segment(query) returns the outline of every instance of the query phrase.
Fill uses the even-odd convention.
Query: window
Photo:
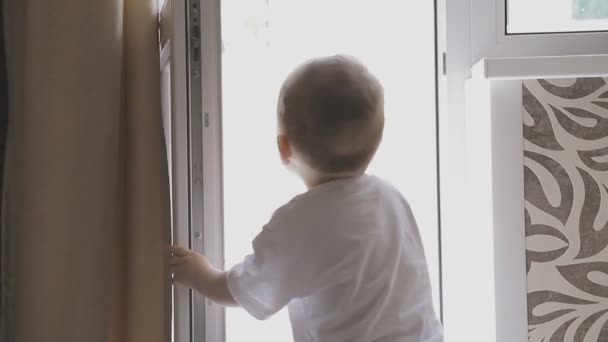
[[[423,237],[432,279],[436,309],[439,314],[439,270],[436,141],[434,7],[431,1],[418,4],[416,11],[402,11],[402,3],[393,1],[311,0],[304,1],[288,0],[222,0],[222,31],[223,49],[222,64],[225,264],[229,268],[251,252],[251,242],[270,217],[274,210],[305,189],[299,180],[281,166],[276,149],[276,101],[280,85],[289,71],[307,58],[338,53],[351,54],[361,59],[381,80],[385,88],[387,117],[384,141],[369,171],[390,181],[400,189],[412,205]],[[291,332],[286,309],[264,322],[257,321],[241,309],[226,309],[226,341],[231,342],[250,340],[253,335],[256,341],[291,341]]]
[[[479,199],[472,198],[467,178],[471,179],[471,161],[480,158],[470,148],[471,133],[487,134],[467,116],[467,102],[480,99],[475,95],[466,96],[465,85],[471,89],[471,76],[476,72],[486,73],[500,67],[500,80],[511,80],[522,75],[546,75],[552,67],[554,73],[573,74],[568,61],[576,61],[582,74],[593,73],[588,61],[608,52],[606,18],[586,18],[572,13],[573,5],[591,3],[591,1],[555,0],[439,0],[439,51],[445,53],[445,77],[440,77],[439,110],[442,213],[443,297],[445,337],[447,342],[464,340],[495,341],[513,341],[513,326],[523,326],[525,335],[528,327],[518,318],[527,315],[526,311],[512,315],[513,311],[505,303],[514,297],[500,295],[501,290],[513,291],[509,282],[499,281],[507,272],[500,262],[519,262],[508,254],[513,252],[491,232],[498,227],[492,223],[473,227],[490,235],[483,236],[473,233],[467,228],[473,226],[471,218],[488,214],[478,205]],[[485,83],[482,88],[495,94],[504,94],[506,81],[489,89]],[[569,22],[595,24],[593,28],[567,28]],[[469,276],[463,266],[472,261],[475,265]],[[513,188],[500,194],[505,201],[517,188]],[[484,118],[489,118],[490,107],[483,107]],[[512,224],[511,229],[523,230],[520,223],[519,229]],[[603,4],[607,2],[602,0],[594,3]],[[497,173],[504,172],[506,168],[501,168]],[[471,321],[472,316],[479,318]]]
[[[508,0],[508,19],[507,32],[511,34],[534,33],[571,32],[596,31],[608,30],[608,1],[602,0]]]

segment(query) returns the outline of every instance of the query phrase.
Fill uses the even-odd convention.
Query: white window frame
[[[606,42],[608,35],[608,29],[603,32],[555,33],[507,34],[506,25],[507,12],[506,0],[470,0],[471,43],[471,65],[474,65],[482,59],[496,57],[502,58],[509,57],[565,56],[572,55],[585,55],[606,54],[608,50]]]
[[[169,45],[161,49],[161,68],[171,65],[171,122],[172,216],[173,243],[188,247],[207,256],[216,267],[224,268],[222,193],[221,127],[221,63],[220,0],[166,0],[165,11],[171,12],[161,16],[162,20],[170,20],[169,24],[160,26],[171,28]],[[175,287],[173,293],[173,341],[186,342],[225,341],[224,308],[187,289]]]
[[[442,210],[441,214],[442,228],[444,328],[447,342],[470,340],[481,341],[511,341],[506,327],[518,325],[502,316],[500,299],[493,296],[500,292],[501,274],[494,274],[494,264],[486,261],[500,261],[501,256],[494,253],[505,253],[505,249],[494,249],[499,237],[491,232],[483,232],[473,244],[476,248],[471,248],[471,215],[469,205],[463,199],[469,190],[463,180],[467,178],[467,162],[474,151],[467,151],[467,142],[475,125],[467,120],[466,83],[471,77],[475,64],[487,80],[498,80],[559,77],[569,75],[588,76],[600,74],[606,60],[600,56],[587,56],[608,54],[608,32],[506,34],[506,0],[438,0],[439,16],[439,48],[444,57],[444,76],[440,78],[439,94],[440,162],[442,166],[440,173]],[[508,81],[490,87],[488,91],[508,97],[512,88]],[[479,315],[492,315],[497,319],[489,326],[480,326],[475,318]],[[559,67],[552,69],[538,67],[548,63]],[[466,274],[472,265],[477,271]],[[501,213],[493,213],[494,217],[499,217]],[[581,62],[589,65],[581,67]]]

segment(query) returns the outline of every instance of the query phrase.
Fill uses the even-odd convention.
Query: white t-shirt
[[[270,221],[253,241],[254,253],[232,268],[228,274],[228,287],[235,300],[252,315],[259,319],[266,319],[287,304],[295,342],[443,342],[442,330],[433,308],[430,281],[420,236],[413,214],[407,202],[394,187],[374,176],[363,175],[359,177],[334,181],[320,185],[295,198],[275,212]]]

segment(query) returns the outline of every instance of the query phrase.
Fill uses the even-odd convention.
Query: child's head
[[[377,79],[359,62],[352,57],[342,56],[332,56],[310,60],[297,68],[286,79],[281,89],[278,102],[279,149],[284,162],[293,166],[300,175],[307,172],[318,178],[332,178],[356,175],[365,172],[381,141],[384,124],[384,103],[383,88]]]

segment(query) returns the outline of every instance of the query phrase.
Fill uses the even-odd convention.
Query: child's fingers
[[[175,282],[177,277],[181,271],[180,265],[171,265],[170,270],[171,274],[171,278],[173,282]]]
[[[181,246],[177,245],[172,245],[174,246],[168,246],[167,249],[170,254],[170,255],[177,256],[185,256],[188,254],[189,250]]]
[[[188,250],[185,248],[181,246],[177,245],[172,245],[174,246],[167,246],[167,252],[171,254],[172,255],[180,255],[188,253]]]
[[[186,260],[187,258],[176,256],[172,256],[170,259],[170,265],[173,266],[177,266],[183,264]]]
[[[183,265],[179,265],[175,266],[171,266],[171,284],[174,285],[183,285],[184,278],[184,274],[185,270],[183,269]]]

